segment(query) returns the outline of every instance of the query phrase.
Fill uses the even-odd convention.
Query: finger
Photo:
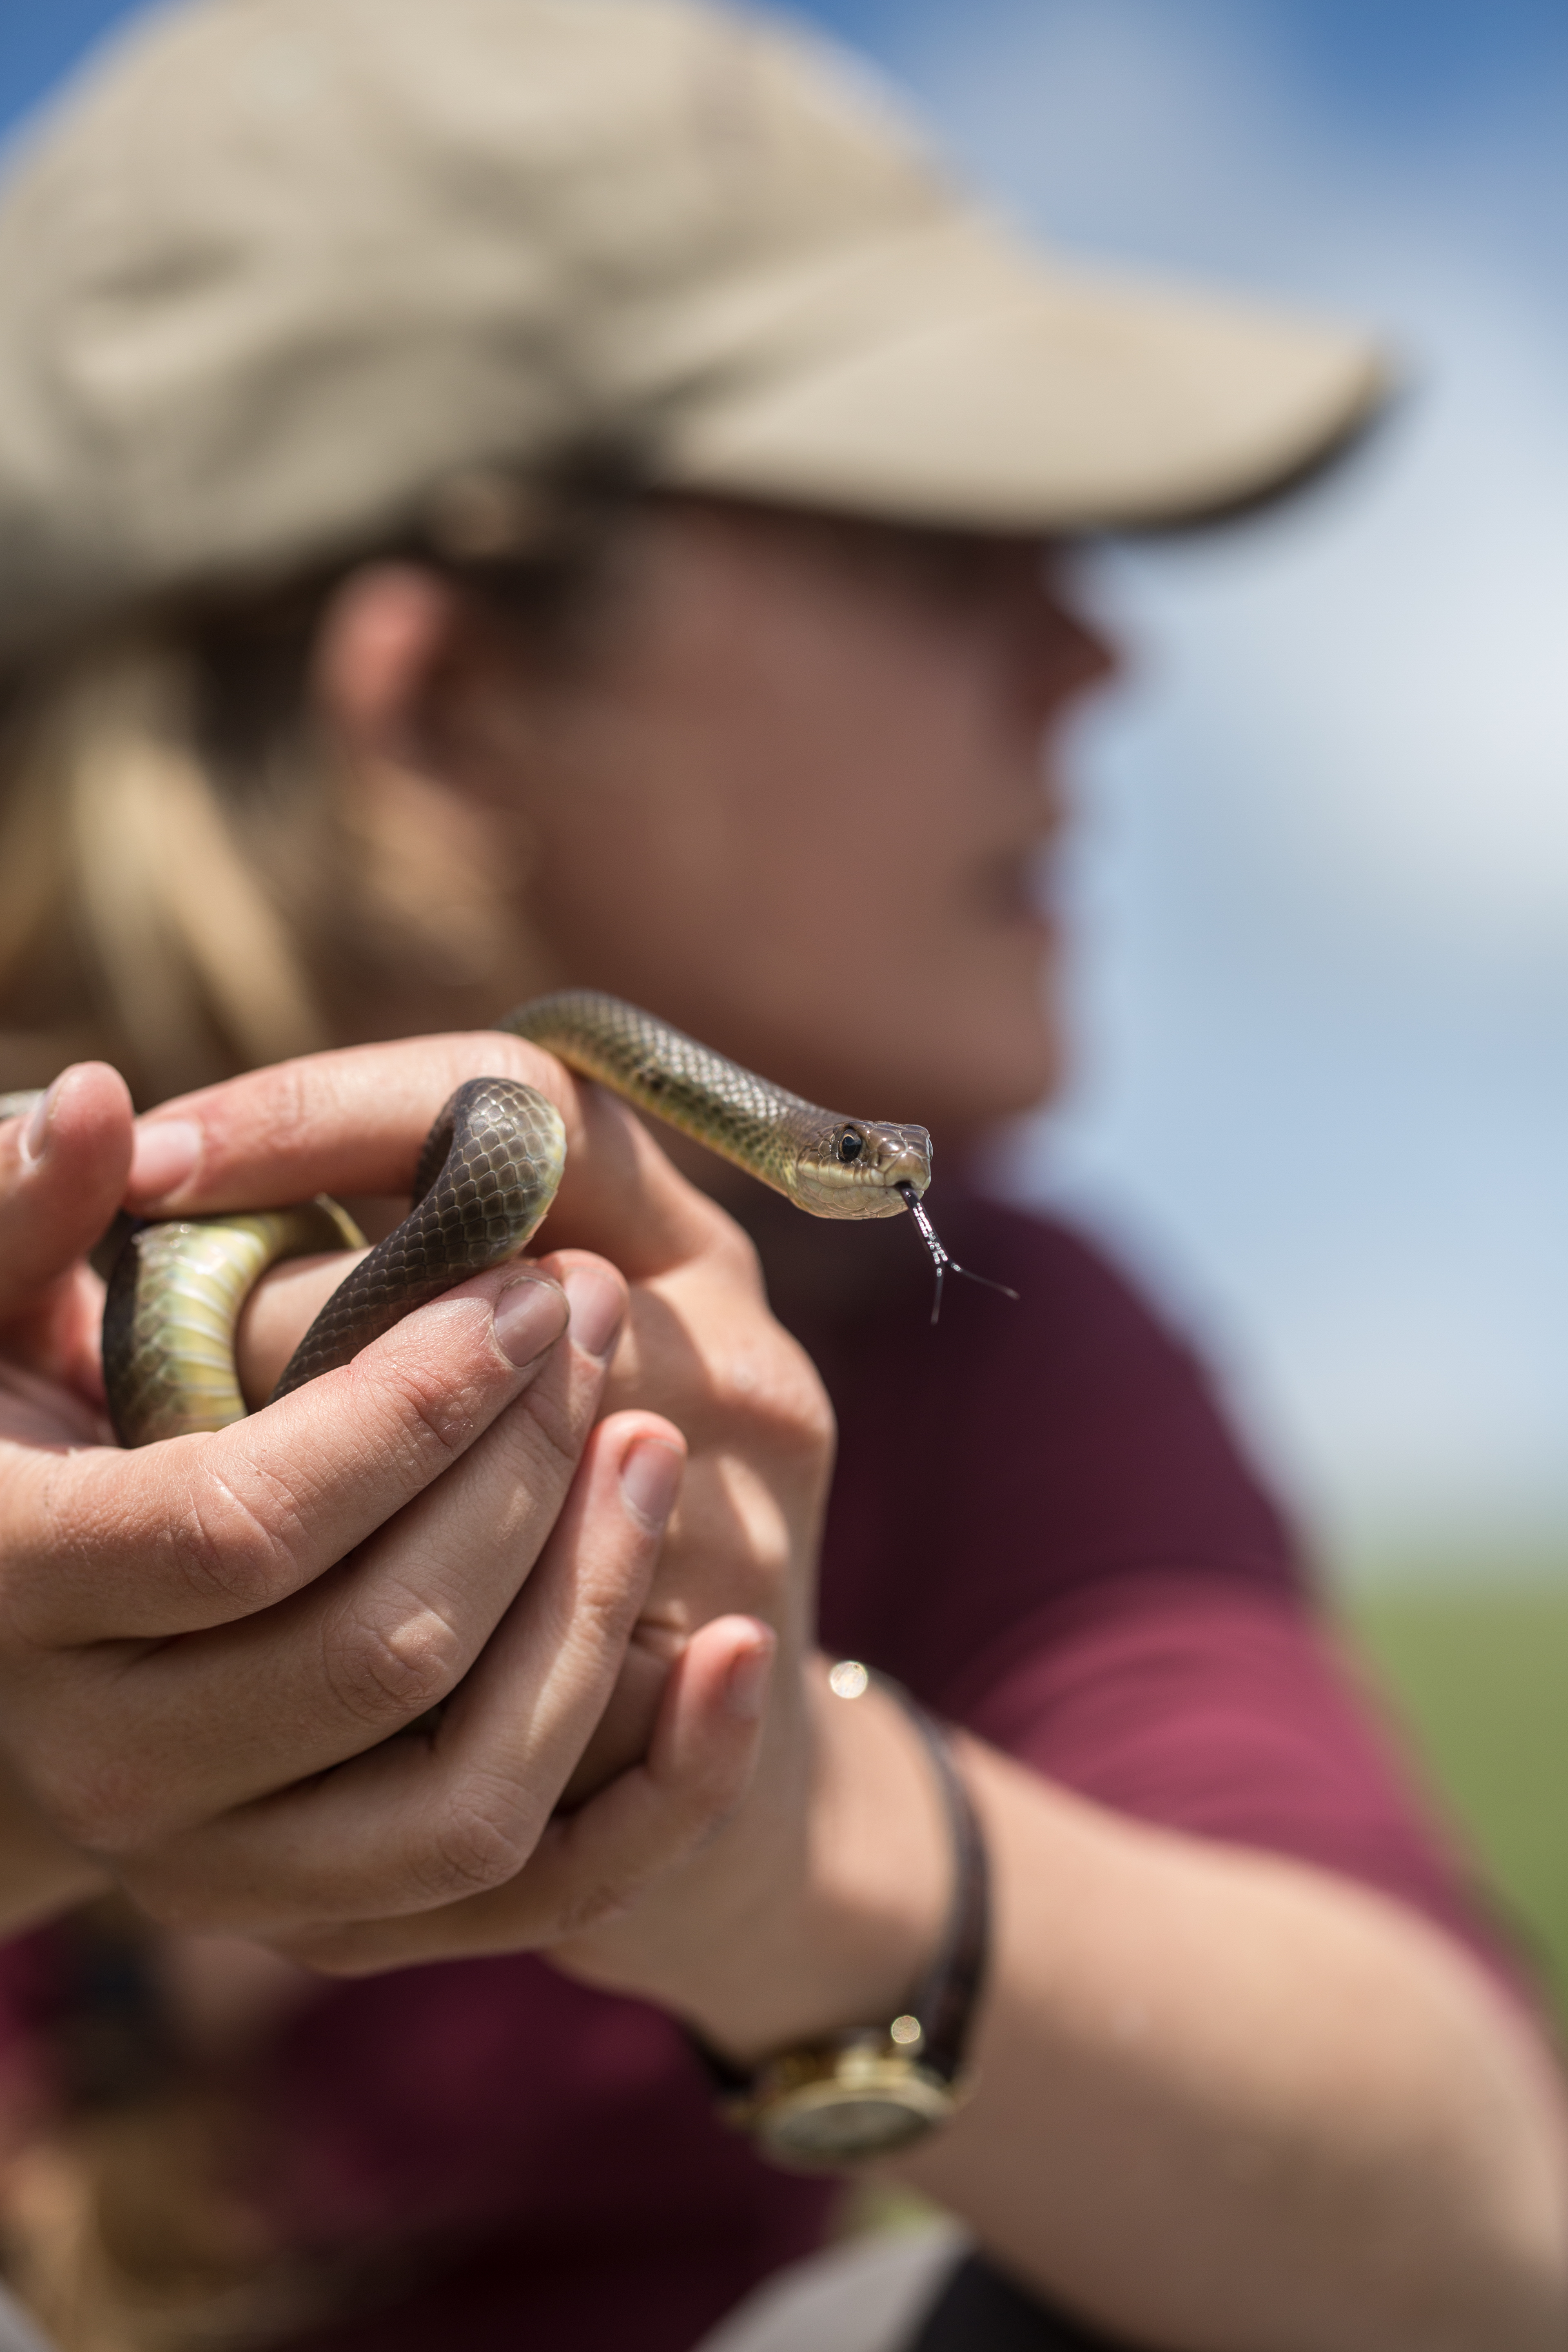
[[[395,1738],[305,1787],[292,1789],[194,1833],[127,1875],[139,1899],[171,1922],[189,1917],[195,1900],[203,1923],[278,1937],[307,1935],[368,1916],[408,1916],[510,1880],[526,1861],[612,1688],[678,1485],[682,1451],[677,1432],[648,1415],[626,1414],[596,1428],[571,1497],[535,1570],[434,1735]]]
[[[129,1453],[105,1448],[43,1454],[0,1448],[9,1537],[0,1591],[0,1634],[45,1649],[110,1639],[166,1636],[227,1622],[285,1600],[348,1554],[458,1459],[531,1379],[567,1323],[567,1304],[558,1286],[508,1267],[478,1276],[405,1318],[347,1365],[219,1433],[176,1438]]]
[[[105,1063],[75,1064],[58,1076],[34,1113],[0,1123],[0,1324],[32,1311],[103,1234],[120,1204],[132,1154],[132,1105],[123,1079]]]
[[[458,1463],[335,1570],[279,1606],[235,1623],[160,1646],[121,1674],[101,1725],[78,1736],[81,1747],[136,1761],[136,1794],[122,1833],[138,1844],[175,1832],[363,1753],[442,1703],[462,1680],[534,1567],[565,1502],[600,1405],[606,1349],[612,1347],[626,1296],[621,1278],[603,1261],[579,1255],[546,1262],[541,1271],[558,1279],[590,1343],[553,1347],[535,1379]]]
[[[679,1516],[664,1549],[647,1614],[684,1635],[711,1617],[734,1609],[803,1633],[812,1604],[814,1569],[837,1437],[831,1407],[811,1360],[755,1300],[706,1263],[676,1278],[634,1289],[626,1334],[612,1363],[605,1409],[637,1403],[667,1415],[683,1430],[692,1452]]]
[[[551,1819],[523,1869],[508,1882],[442,1906],[403,1916],[352,1922],[292,1937],[289,1948],[310,1965],[336,1973],[354,1974],[450,1957],[545,1948],[572,1950],[572,1939],[636,1910],[639,1899],[698,1853],[742,1803],[755,1771],[775,1651],[773,1631],[747,1616],[725,1616],[700,1629],[670,1675],[649,1754],[577,1812]]]
[[[264,1273],[243,1305],[235,1330],[234,1353],[241,1393],[249,1410],[257,1411],[270,1398],[279,1380],[319,1312],[369,1251],[339,1251],[279,1262]]]
[[[535,1087],[557,1105],[566,1124],[569,1157],[550,1235],[604,1254],[635,1280],[680,1261],[735,1228],[678,1174],[635,1118],[602,1088],[582,1085],[552,1055],[503,1033],[479,1032],[418,1039],[308,1056],[235,1079],[162,1107],[139,1125],[130,1197],[142,1214],[281,1204],[315,1193],[396,1194],[409,1191],[421,1146],[437,1113],[456,1087],[477,1075],[511,1076]],[[174,1134],[188,1157],[176,1178],[167,1144]]]
[[[671,1673],[648,1755],[576,1813],[556,1820],[528,1873],[533,1940],[553,1946],[630,1911],[647,1890],[705,1845],[742,1803],[755,1773],[778,1640],[772,1627],[747,1615],[727,1614],[699,1629]]]
[[[65,1386],[61,1378],[25,1361],[0,1361],[0,1439],[29,1448],[106,1444],[112,1433],[106,1414],[76,1382]]]
[[[254,1411],[266,1401],[318,1313],[366,1252],[338,1252],[280,1262],[266,1271],[245,1303],[235,1334],[235,1353],[242,1393]],[[566,1287],[576,1324],[583,1309],[566,1278],[572,1268],[584,1265],[588,1254],[579,1251],[554,1251],[546,1255],[510,1261],[513,1270],[535,1269]],[[617,1330],[626,1313],[626,1286],[619,1273],[595,1255],[592,1263],[605,1268],[616,1289],[614,1323]],[[589,1353],[596,1353],[596,1343],[589,1340]]]

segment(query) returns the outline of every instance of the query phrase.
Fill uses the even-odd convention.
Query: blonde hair
[[[70,1059],[98,1055],[120,1066],[141,1107],[230,1073],[331,1044],[345,978],[372,1003],[384,982],[470,1021],[493,1017],[535,984],[510,867],[473,812],[414,772],[385,765],[363,772],[338,757],[312,706],[310,664],[331,583],[286,598],[186,618],[130,622],[14,677],[0,704],[0,1092],[44,1082]],[[0,2273],[11,2279],[66,2352],[238,2352],[290,2336],[331,2315],[345,2286],[332,2268],[277,2252],[229,2176],[231,2153],[247,2149],[245,2118],[220,2078],[176,2042],[161,2059],[154,2034],[146,2067],[104,2101],[85,2098],[64,2078],[0,2163]],[[110,1904],[66,1928],[132,1955],[152,1945],[146,1926]],[[95,1977],[63,2017],[65,2030],[96,2047]]]
[[[309,665],[322,600],[316,596],[283,627],[225,615],[219,628],[139,625],[80,645],[14,682],[0,716],[0,1092],[44,1084],[73,1058],[103,1057],[122,1070],[140,1108],[249,1067],[334,1043],[334,1006],[374,1004],[378,987],[406,1007],[412,989],[430,1026],[493,1019],[542,969],[509,892],[513,866],[479,814],[413,772],[384,764],[372,775],[350,772],[312,711]]]
[[[197,742],[192,659],[176,644],[131,635],[56,663],[19,696],[0,763],[0,1016],[9,1059],[34,1061],[14,1082],[34,1082],[79,1052],[93,1051],[119,1064],[142,1098],[154,1100],[243,1066],[315,1049],[328,1039],[307,961],[258,839],[221,803]]]
[[[518,842],[416,772],[384,763],[367,777],[338,757],[314,707],[311,673],[323,615],[355,562],[346,560],[263,590],[211,594],[181,609],[135,614],[0,678],[0,1093],[45,1083],[70,1059],[99,1055],[121,1068],[140,1107],[259,1064],[337,1043],[335,1007],[349,1003],[353,1029],[382,988],[395,1003],[433,996],[441,1025],[482,1022],[550,978],[549,960],[518,917]],[[414,562],[447,581],[478,617],[526,633],[536,675],[578,673],[623,604],[623,550],[646,493],[627,452],[587,442],[544,470],[478,466],[448,479],[402,542],[357,559]]]

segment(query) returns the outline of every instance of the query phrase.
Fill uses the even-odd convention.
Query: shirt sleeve
[[[1338,1874],[1404,1903],[1464,1943],[1493,1970],[1517,1982],[1499,1929],[1456,1844],[1443,1830],[1328,1628],[1307,1604],[1279,1591],[1251,1591],[1232,1579],[1182,1574],[1118,1579],[1072,1595],[1021,1628],[1012,1659],[996,1660],[952,1694],[952,1714],[982,1737],[1074,1791],[1147,1823],[1288,1856]]]

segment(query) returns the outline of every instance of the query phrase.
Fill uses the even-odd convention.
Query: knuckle
[[[559,1396],[542,1383],[524,1392],[513,1407],[510,1424],[526,1461],[523,1474],[528,1487],[542,1492],[566,1488],[574,1474],[592,1423],[589,1412],[579,1402]]]
[[[538,1589],[535,1602],[541,1642],[574,1657],[579,1675],[592,1676],[599,1662],[617,1656],[626,1643],[642,1601],[642,1586],[636,1577],[627,1575],[625,1559],[614,1550],[596,1556],[591,1549],[577,1563],[577,1572],[569,1580]]]
[[[464,1454],[479,1428],[475,1398],[469,1382],[451,1380],[449,1369],[419,1360],[412,1351],[394,1352],[391,1360],[373,1355],[358,1358],[348,1369],[350,1381],[358,1384],[368,1403],[373,1393],[383,1411],[374,1415],[380,1421],[389,1404],[394,1423],[409,1448],[412,1466],[420,1479],[428,1475],[430,1454],[435,1454],[440,1466]]]
[[[323,1638],[323,1672],[329,1692],[336,1705],[353,1720],[373,1729],[410,1721],[447,1696],[461,1675],[463,1663],[454,1629],[426,1604],[415,1603],[405,1610],[371,1615],[345,1613],[327,1627]]]
[[[627,1916],[636,1907],[644,1886],[641,1878],[618,1884],[601,1879],[576,1889],[563,1898],[556,1908],[553,1940],[569,1941]]]
[[[274,1066],[267,1075],[266,1130],[273,1136],[289,1136],[310,1144],[321,1128],[321,1108],[310,1081],[310,1068],[307,1061],[298,1056]]]
[[[692,1204],[692,1213],[700,1231],[700,1255],[730,1290],[739,1286],[759,1302],[765,1300],[765,1284],[760,1249],[740,1221],[710,1195],[701,1194]]]
[[[616,1657],[626,1642],[637,1615],[641,1590],[618,1566],[604,1576],[584,1576],[578,1583],[569,1621],[563,1618],[561,1627],[562,1643],[573,1642],[585,1661]]]
[[[721,1417],[743,1424],[758,1442],[792,1458],[830,1458],[836,1441],[836,1424],[826,1393],[807,1359],[790,1342],[730,1348],[711,1367],[712,1402]]]
[[[33,1763],[30,1790],[44,1817],[68,1844],[85,1853],[119,1859],[146,1849],[162,1825],[154,1791],[134,1764],[120,1755],[102,1756],[83,1742],[69,1758],[55,1757]]]
[[[801,1454],[829,1460],[837,1446],[837,1423],[828,1397],[814,1371],[795,1380],[784,1404],[781,1435]]]
[[[538,1807],[521,1797],[516,1787],[489,1775],[469,1774],[449,1791],[436,1822],[429,1867],[439,1895],[447,1900],[496,1888],[513,1878],[528,1861],[537,1839]]]
[[[297,1498],[278,1477],[252,1463],[234,1474],[203,1463],[193,1480],[184,1507],[171,1513],[163,1538],[184,1579],[198,1601],[247,1613],[273,1602],[304,1580],[301,1515]]]

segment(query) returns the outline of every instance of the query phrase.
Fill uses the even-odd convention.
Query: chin
[[[1067,1059],[1059,1010],[1058,943],[1050,930],[1036,920],[997,972],[994,964],[989,987],[973,985],[979,975],[972,965],[967,987],[953,987],[932,1033],[943,1045],[939,1067],[934,1055],[930,1074],[943,1120],[971,1129],[1037,1109],[1055,1096],[1063,1081]]]
[[[914,1122],[950,1133],[971,1132],[1035,1108],[1054,1095],[1064,1062],[1050,944],[1036,933],[1025,943],[1012,937],[1001,956],[994,932],[952,951],[879,969],[873,985],[845,992],[831,1021],[820,1013],[805,1029],[753,1037],[742,1024],[711,1042],[815,1101],[848,1115]]]
[[[1057,1096],[1064,1076],[1065,1056],[1054,1034],[1042,1037],[1033,1050],[1014,1053],[987,1057],[965,1069],[961,1082],[947,1088],[947,1104],[933,1112],[933,1122],[972,1131],[1040,1109]]]
[[[908,1081],[900,1083],[911,1106],[905,1114],[936,1129],[969,1133],[1036,1109],[1055,1097],[1063,1078],[1066,1059],[1060,1028],[1048,1004],[1032,995],[1023,1002],[975,1003],[966,1019],[961,1004],[949,1003],[940,1021],[931,1023],[918,1057],[910,1057]]]

